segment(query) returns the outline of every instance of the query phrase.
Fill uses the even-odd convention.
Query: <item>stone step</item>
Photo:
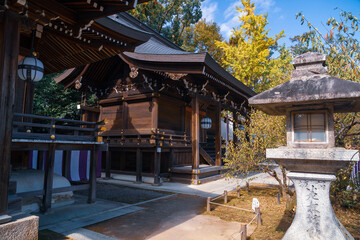
[[[8,209],[7,214],[12,215],[17,214],[15,213],[20,213],[22,210],[22,198],[15,195],[10,195],[8,198]]]

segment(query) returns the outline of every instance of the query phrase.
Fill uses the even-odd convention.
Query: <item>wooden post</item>
[[[211,210],[210,203],[211,199],[209,196],[207,199],[207,212],[210,212]]]
[[[241,189],[239,185],[237,188],[237,197],[240,198],[240,191]]]
[[[43,170],[44,166],[44,151],[40,151],[39,149],[38,153],[37,168],[39,170]]]
[[[160,185],[160,175],[161,159],[161,152],[158,152],[158,145],[156,145],[154,155],[154,185]]]
[[[221,143],[222,145],[221,140],[221,106],[220,103],[217,107],[216,112],[216,116],[214,121],[215,125],[215,153],[216,151],[215,164],[217,166],[221,166]]]
[[[106,174],[106,178],[109,179],[111,178],[111,154],[110,147],[107,152],[106,150],[106,168],[105,170]]]
[[[64,155],[65,156],[64,163],[64,177],[68,179],[70,179],[70,165],[71,155],[71,151],[67,150]]]
[[[13,109],[15,98],[15,83],[17,74],[19,47],[20,20],[19,15],[8,10],[4,10],[0,18],[0,117],[0,188],[0,224],[10,221],[11,217],[6,214],[8,209],[8,191],[10,168],[10,153],[12,134],[12,127]]]
[[[224,190],[224,203],[226,204],[228,201],[228,194],[227,190]]]
[[[55,144],[50,144],[48,150],[46,160],[44,176],[43,195],[42,203],[41,212],[45,213],[51,206],[52,195],[53,185],[54,165],[55,153]]]
[[[260,209],[261,208],[257,207],[256,206],[255,211],[257,222],[258,227],[260,225],[262,225],[262,221]]]
[[[199,95],[195,94],[192,99],[191,105],[192,107],[192,123],[191,128],[192,136],[191,134],[192,140],[192,169],[197,169],[199,168],[200,158],[199,148],[200,134],[199,127],[200,129],[199,108]]]
[[[175,164],[175,157],[174,148],[170,148],[169,165],[169,173],[171,169]]]
[[[140,148],[137,148],[136,153],[136,181],[137,183],[141,183],[142,181],[142,153]]]
[[[96,146],[93,146],[93,148],[91,151],[90,163],[89,182],[90,186],[88,196],[88,203],[94,203],[96,199],[96,177],[97,159],[98,151],[95,150]]]
[[[246,240],[247,236],[247,225],[245,224],[241,224],[240,229],[241,234],[240,237],[241,240]]]

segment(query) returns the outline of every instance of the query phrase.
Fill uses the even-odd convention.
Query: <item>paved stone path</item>
[[[115,218],[86,227],[86,229],[115,238],[126,240],[154,239],[158,240],[162,239],[166,240],[173,239],[213,239],[215,240],[230,239],[238,233],[240,227],[240,223],[230,222],[226,222],[216,217],[204,215],[200,215],[205,211],[206,200],[201,197],[178,194],[174,196],[145,204],[141,204],[142,210],[126,215]]]

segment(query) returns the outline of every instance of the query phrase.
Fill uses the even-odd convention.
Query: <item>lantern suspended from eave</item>
[[[44,67],[43,63],[34,56],[30,56],[23,59],[22,59],[18,65],[18,74],[19,78],[25,81],[36,82],[40,81],[43,77],[44,73]]]
[[[201,124],[201,128],[206,129],[210,129],[212,126],[212,122],[211,118],[207,117],[203,118],[202,117]]]

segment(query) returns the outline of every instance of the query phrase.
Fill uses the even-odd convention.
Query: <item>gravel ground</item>
[[[164,196],[168,195],[170,193],[149,190],[145,190],[136,188],[127,187],[115,185],[103,183],[97,183],[96,196],[98,198],[113,201],[131,204],[137,203],[145,201]],[[89,194],[87,190],[80,191],[74,191],[75,194],[85,195]]]

